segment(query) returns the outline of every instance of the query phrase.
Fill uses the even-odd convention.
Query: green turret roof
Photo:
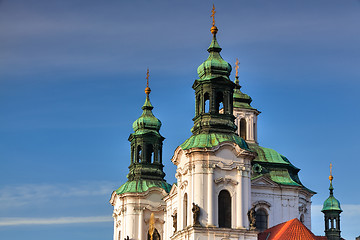
[[[216,38],[216,34],[217,33],[213,34],[213,38],[211,43],[207,51],[209,52],[209,56],[206,61],[201,64],[198,68],[197,70],[199,77],[199,81],[204,80],[206,80],[214,78],[221,76],[227,79],[228,79],[232,69],[230,64],[223,59],[220,54],[221,50],[222,50],[219,45]]]
[[[160,188],[164,189],[167,193],[169,193],[171,189],[171,185],[169,184],[164,180],[151,180],[145,179],[147,180],[141,179],[137,179],[139,180],[128,181],[124,184],[118,189],[116,191],[117,194],[128,193],[138,193],[145,192],[151,188],[154,187]]]
[[[210,134],[201,134],[193,135],[182,144],[179,146],[184,150],[186,150],[192,148],[211,148],[216,146],[223,142],[232,142],[236,144],[241,148],[250,151],[250,150],[247,144],[242,138],[237,135],[233,134],[209,133]]]
[[[145,102],[142,108],[143,112],[141,116],[133,123],[133,130],[136,132],[133,134],[141,134],[147,131],[152,131],[156,133],[160,130],[161,125],[161,121],[154,116],[152,112],[153,107],[151,103],[149,98],[149,94],[147,94]]]
[[[342,210],[340,206],[340,202],[333,196],[333,191],[334,189],[332,185],[332,178],[330,181],[330,186],[329,188],[330,192],[330,196],[324,201],[322,210],[321,210],[322,212],[331,211],[338,211],[342,212]],[[330,177],[332,177],[331,175]]]

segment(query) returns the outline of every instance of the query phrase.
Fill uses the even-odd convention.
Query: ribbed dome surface
[[[143,109],[143,113],[142,114],[133,124],[133,129],[137,134],[137,131],[142,130],[152,130],[159,131],[161,126],[161,121],[154,116],[152,112],[153,107],[150,102],[149,98],[147,97],[145,102],[142,108]]]
[[[197,70],[198,75],[200,79],[198,80],[205,80],[217,77],[222,76],[228,79],[232,69],[231,65],[222,58],[220,54],[221,49],[216,39],[216,35],[214,35],[211,44],[208,49],[209,55],[208,59],[199,66]]]
[[[335,210],[338,211],[342,211],[340,206],[340,202],[333,196],[331,196],[327,198],[324,202],[322,211],[331,211]]]

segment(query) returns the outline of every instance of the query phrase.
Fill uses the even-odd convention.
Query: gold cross
[[[149,87],[149,69],[147,69],[146,80],[147,78],[147,87]]]
[[[332,177],[332,167],[333,167],[332,163],[330,163],[330,174]]]
[[[238,77],[238,73],[239,65],[240,63],[238,59],[236,59],[236,61],[235,66],[236,64],[235,68],[236,72],[236,77]]]
[[[214,3],[213,6],[211,13],[212,12],[211,16],[213,20],[212,21],[212,26],[215,26],[215,12],[216,14]]]

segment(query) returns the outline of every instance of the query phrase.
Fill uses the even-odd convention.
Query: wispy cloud
[[[0,218],[0,227],[3,226],[8,226],[29,225],[46,225],[67,224],[92,223],[109,222],[113,221],[112,217],[110,216],[92,216],[90,217],[70,217],[48,218]]]
[[[0,188],[0,209],[4,209],[14,207],[26,206],[36,204],[43,204],[50,201],[54,201],[54,196],[55,194],[57,199],[84,197],[105,196],[109,195],[113,189],[113,184],[109,182],[103,181],[98,182],[79,183],[69,184],[34,184],[14,185],[10,185]]]

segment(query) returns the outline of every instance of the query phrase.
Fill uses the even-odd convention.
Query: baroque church
[[[238,60],[235,67],[235,79],[230,79],[231,65],[220,56],[221,49],[217,40],[217,29],[214,18],[215,8],[212,12],[213,21],[211,29],[212,39],[208,48],[209,58],[197,68],[198,77],[191,86],[195,92],[195,115],[193,119],[192,135],[177,147],[171,160],[176,166],[176,183],[170,185],[164,178],[162,151],[164,138],[160,133],[161,121],[152,114],[153,107],[150,101],[150,89],[148,83],[145,92],[146,96],[142,114],[132,125],[134,132],[129,136],[131,156],[127,181],[112,193],[110,201],[114,208],[113,214],[114,222],[114,240],[132,239],[133,240],[157,239],[174,240],[246,240],[269,239],[271,230],[288,222],[299,224],[310,231],[311,227],[311,198],[315,193],[301,183],[298,174],[300,169],[295,166],[284,156],[274,150],[259,145],[257,138],[257,127],[258,115],[262,112],[251,106],[252,98],[241,91],[238,74]],[[340,239],[340,203],[333,197],[332,178],[331,174],[330,197],[324,202],[325,226],[326,239]]]

